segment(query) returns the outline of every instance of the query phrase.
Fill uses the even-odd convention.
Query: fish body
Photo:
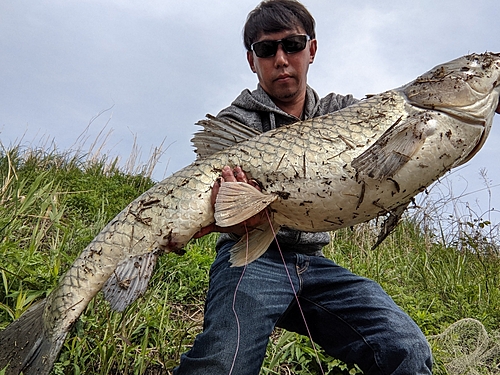
[[[385,213],[409,200],[448,170],[459,160],[469,153],[483,135],[484,127],[463,127],[455,120],[436,112],[416,108],[408,104],[400,91],[390,91],[380,96],[372,97],[351,108],[306,122],[301,126],[291,126],[287,130],[270,134],[271,138],[284,136],[296,139],[292,146],[280,146],[281,141],[271,142],[271,146],[259,145],[259,139],[253,140],[255,149],[265,151],[263,169],[267,180],[258,179],[264,192],[279,196],[270,206],[274,221],[281,226],[308,231],[328,231],[364,222]],[[358,158],[379,139],[389,128],[392,137],[400,138],[397,143],[389,141],[362,163]],[[394,147],[388,156],[398,159],[387,170],[383,170],[385,164],[376,159],[382,157],[383,147]],[[471,141],[459,143],[457,139],[466,139]],[[425,139],[425,147],[419,147]],[[244,170],[252,170],[244,165]]]
[[[136,199],[114,218],[84,250],[48,297],[28,310],[24,315],[0,333],[0,369],[9,364],[6,374],[46,374],[50,371],[68,332],[93,297],[103,288],[114,307],[121,310],[146,288],[157,256],[163,252],[179,252],[200,229],[216,222],[221,226],[229,226],[244,221],[266,207],[270,214],[270,223],[251,232],[248,237],[249,253],[244,251],[243,243],[235,246],[232,256],[233,265],[242,265],[255,259],[266,250],[273,237],[273,231],[283,227],[307,231],[329,231],[363,222],[407,204],[413,197],[450,169],[469,160],[483,144],[491,126],[500,91],[500,54],[488,53],[480,55],[469,55],[438,66],[409,84],[368,98],[337,112],[256,135],[252,130],[240,125],[212,119],[200,122],[206,128],[192,139],[200,156],[195,162],[162,181]],[[248,176],[259,183],[261,191],[242,183],[222,183],[214,210],[211,203],[211,187],[225,165],[242,167]]]

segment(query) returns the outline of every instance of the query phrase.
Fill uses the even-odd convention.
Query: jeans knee
[[[430,346],[423,334],[418,334],[413,337],[395,341],[391,346],[390,352],[386,353],[387,357],[391,359],[386,363],[390,363],[386,373],[393,375],[417,375],[432,374],[432,354]]]

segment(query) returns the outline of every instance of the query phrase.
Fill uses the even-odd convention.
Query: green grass
[[[0,330],[18,317],[35,301],[47,295],[76,257],[110,219],[138,195],[154,184],[149,178],[123,172],[114,161],[98,160],[39,150],[23,150],[18,147],[0,152]],[[480,234],[484,226],[475,225],[451,245],[438,241],[433,233],[423,232],[417,222],[407,219],[376,251],[369,250],[374,240],[374,233],[369,224],[335,232],[332,243],[325,248],[325,254],[353,272],[376,280],[417,323],[428,337],[436,358],[436,374],[446,374],[445,366],[450,360],[449,346],[436,336],[452,324],[465,318],[475,318],[483,324],[495,344],[500,324],[500,264],[495,245],[490,243]],[[180,355],[188,349],[202,326],[204,297],[208,286],[208,271],[214,256],[215,234],[191,242],[184,257],[170,254],[161,258],[147,293],[122,313],[113,312],[100,294],[90,304],[69,335],[54,369],[53,374],[167,374],[178,364]],[[320,351],[316,354],[308,338],[277,329],[270,342],[261,374],[319,374],[318,357],[326,374],[355,374],[361,372],[353,365],[346,365]],[[477,370],[479,374],[498,374],[494,360],[486,360]]]

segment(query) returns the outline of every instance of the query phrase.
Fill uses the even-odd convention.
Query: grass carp
[[[283,227],[305,231],[329,231],[363,222],[406,206],[414,196],[452,168],[469,160],[483,145],[491,127],[500,92],[500,54],[486,53],[468,55],[438,66],[406,85],[365,99],[356,104],[331,114],[259,134],[239,124],[212,118],[201,122],[204,130],[196,134],[193,141],[200,156],[195,162],[162,181],[133,201],[106,226],[84,250],[47,298],[33,306],[0,333],[0,370],[8,365],[6,374],[49,374],[68,332],[93,297],[102,289],[114,309],[122,310],[146,289],[158,255],[164,252],[179,252],[198,231],[216,221],[218,226],[232,226],[267,208],[270,214],[270,223],[254,230],[233,249],[232,264],[239,266],[257,259],[273,240],[273,230]],[[214,210],[211,204],[211,187],[225,165],[239,166],[260,185],[261,191],[242,183],[222,183]]]

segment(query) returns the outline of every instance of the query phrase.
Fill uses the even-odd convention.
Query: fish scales
[[[352,209],[360,198],[361,187],[354,169],[349,167],[349,163],[385,131],[401,118],[401,114],[405,109],[406,102],[402,96],[394,92],[388,92],[382,98],[371,98],[360,104],[326,116],[302,123],[300,127],[292,125],[285,129],[278,129],[268,136],[257,137],[246,145],[240,145],[240,151],[246,148],[258,150],[267,157],[264,164],[255,157],[248,157],[247,152],[242,152],[236,165],[240,165],[252,177],[260,182],[264,192],[271,194],[286,194],[287,199],[277,199],[270,207],[274,213],[273,220],[281,225],[291,228],[312,231],[333,230],[343,226],[356,224],[374,216],[374,209],[378,213],[384,210],[367,203],[357,211]],[[394,183],[390,182],[386,189],[394,194]],[[354,119],[361,119],[363,126],[356,124],[352,125]],[[396,205],[401,203],[391,197]],[[340,135],[337,128],[343,129]],[[424,110],[413,110],[418,113]]]
[[[415,195],[452,168],[469,160],[481,147],[490,129],[500,90],[500,54],[487,53],[480,55],[469,55],[438,66],[405,86],[374,96],[334,113],[260,134],[233,121],[225,122],[213,118],[199,123],[205,128],[193,138],[199,157],[195,162],[162,181],[133,201],[106,226],[86,248],[47,298],[34,306],[0,333],[0,369],[10,364],[5,374],[48,374],[57,357],[68,331],[96,293],[102,289],[114,308],[123,309],[145,289],[158,254],[171,251],[182,253],[182,249],[198,230],[216,221],[219,226],[229,226],[245,220],[266,207],[273,221],[251,232],[248,238],[251,256],[242,258],[243,241],[235,246],[231,258],[233,265],[239,266],[258,257],[273,239],[271,229],[283,227],[307,231],[327,231],[357,224],[392,211],[400,211]],[[257,180],[263,191],[242,183],[222,183],[214,210],[211,203],[211,186],[225,165],[242,167],[249,177]],[[22,345],[17,345],[19,337],[25,337]]]

